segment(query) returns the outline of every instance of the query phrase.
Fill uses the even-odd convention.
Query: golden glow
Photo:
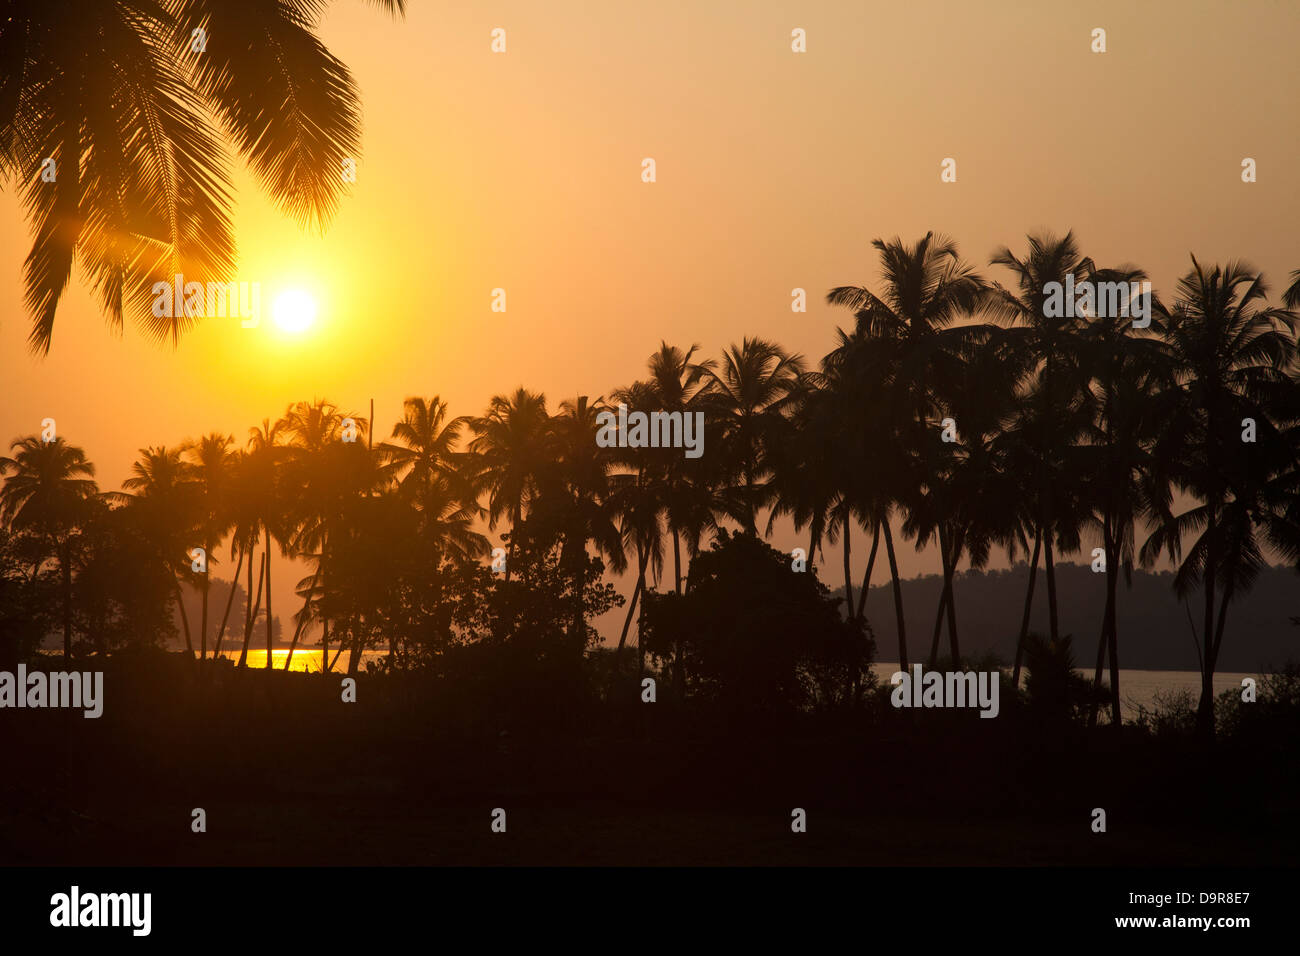
[[[290,289],[281,293],[275,300],[272,308],[273,320],[277,328],[284,332],[296,334],[306,331],[314,324],[317,312],[317,303],[310,294],[300,289]]]

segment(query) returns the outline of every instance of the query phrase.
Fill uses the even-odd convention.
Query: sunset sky
[[[0,406],[0,440],[37,431],[46,416],[97,464],[101,488],[117,488],[139,448],[223,430],[243,443],[250,425],[282,414],[288,402],[322,396],[364,416],[372,397],[384,439],[408,394],[442,395],[455,415],[481,413],[491,395],[522,385],[545,392],[552,408],[574,394],[603,395],[638,378],[661,339],[713,356],[746,334],[771,338],[817,362],[852,316],[821,301],[832,285],[878,283],[873,237],[916,239],[931,229],[950,235],[987,276],[1008,279],[986,261],[1001,244],[1022,252],[1028,230],[1073,231],[1099,264],[1137,263],[1167,297],[1194,251],[1203,262],[1243,258],[1266,273],[1276,294],[1300,261],[1300,132],[1295,39],[1300,33],[1300,6],[1287,2],[1098,2],[1053,9],[1029,3],[701,2],[630,4],[506,2],[478,5],[411,0],[404,22],[359,2],[336,3],[321,28],[322,41],[353,70],[365,105],[364,149],[352,191],[323,238],[299,229],[236,162],[238,279],[262,284],[263,324],[244,330],[237,319],[208,319],[173,349],[130,327],[116,339],[77,276],[61,303],[49,357],[30,355],[20,270],[32,239],[12,187],[0,197],[0,343],[5,401]],[[320,304],[316,326],[295,337],[268,322],[271,301],[285,288],[307,289]],[[917,557],[905,546],[899,555],[904,576],[938,570],[933,549]],[[808,290],[808,314],[790,313],[792,288]],[[1106,28],[1108,53],[1090,53],[1092,28]],[[956,158],[958,182],[940,183],[939,162]],[[490,52],[491,28],[507,30],[507,53]],[[1241,183],[1242,158],[1258,161],[1258,183]],[[280,575],[275,604],[288,614],[289,576]],[[806,29],[808,53],[791,53],[791,29]],[[642,158],[656,159],[658,182],[641,182]],[[489,310],[495,287],[508,292],[507,313]],[[857,542],[858,575],[870,541]]]

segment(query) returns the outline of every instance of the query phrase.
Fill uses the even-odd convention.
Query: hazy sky
[[[306,287],[322,305],[316,330],[300,338],[211,318],[173,349],[131,328],[115,339],[77,278],[60,305],[50,356],[29,355],[20,270],[31,240],[12,187],[0,199],[0,269],[1,439],[34,432],[47,415],[98,464],[100,486],[117,488],[138,448],[220,430],[237,435],[296,400],[323,396],[364,415],[373,396],[383,438],[408,394],[442,395],[457,415],[479,413],[492,395],[522,385],[545,392],[553,408],[566,396],[603,394],[640,376],[661,339],[713,355],[746,334],[770,337],[816,361],[852,316],[821,301],[830,286],[878,282],[872,238],[947,233],[988,275],[988,255],[1003,243],[1020,252],[1030,229],[1073,230],[1099,264],[1137,263],[1167,295],[1195,252],[1203,262],[1242,258],[1265,271],[1276,291],[1300,261],[1298,5],[1291,2],[911,2],[444,3],[410,0],[407,19],[396,22],[355,0],[334,5],[321,38],[353,71],[364,97],[365,131],[356,184],[324,238],[283,218],[242,169],[237,176],[238,279],[261,282],[264,311],[281,288]],[[902,550],[903,573],[938,570],[934,554]],[[792,288],[808,289],[808,313],[790,313]],[[940,160],[957,160],[957,183],[940,183]],[[507,53],[490,52],[491,28],[506,29]],[[507,290],[508,312],[490,312],[491,289]],[[1241,182],[1242,158],[1258,161],[1258,183]],[[1107,30],[1107,53],[1090,52],[1092,28]],[[642,158],[656,159],[658,182],[641,182]],[[791,29],[807,31],[807,53],[791,52]],[[869,542],[858,542],[858,574]]]

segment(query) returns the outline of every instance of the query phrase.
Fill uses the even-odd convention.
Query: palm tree
[[[70,661],[72,644],[72,566],[71,543],[74,532],[84,512],[85,503],[99,493],[94,480],[94,467],[81,448],[69,445],[61,436],[48,442],[37,436],[29,436],[12,442],[10,457],[0,457],[0,475],[5,479],[0,491],[0,517],[15,529],[32,531],[42,538],[58,564],[62,585],[64,662]]]
[[[122,483],[131,504],[141,516],[141,521],[163,564],[172,573],[174,597],[181,617],[188,655],[192,657],[194,652],[190,626],[180,586],[182,578],[189,574],[188,550],[200,520],[192,467],[184,458],[182,448],[160,446],[140,449],[140,458],[132,465],[129,476]]]
[[[487,511],[490,529],[494,530],[503,515],[510,521],[512,532],[505,574],[506,582],[510,579],[516,545],[515,532],[540,493],[542,471],[555,459],[554,440],[544,394],[529,392],[521,387],[512,394],[493,396],[485,415],[470,420],[470,427],[475,436],[470,442],[469,450],[474,457],[476,486],[488,494]]]
[[[288,539],[290,519],[286,508],[281,470],[284,457],[284,449],[280,442],[285,426],[280,420],[273,424],[265,418],[261,426],[250,428],[245,458],[248,499],[246,503],[255,517],[255,523],[252,529],[254,546],[259,524],[264,543],[264,550],[261,587],[266,596],[266,669],[271,670],[273,646],[272,555],[277,539],[283,549]],[[247,667],[247,651],[251,633],[251,620],[238,666]]]
[[[1093,687],[1100,690],[1103,661],[1110,655],[1111,726],[1121,726],[1118,650],[1117,585],[1121,567],[1129,584],[1136,552],[1134,536],[1137,523],[1151,513],[1151,489],[1146,477],[1152,473],[1151,448],[1163,423],[1153,414],[1155,404],[1148,398],[1169,387],[1169,354],[1162,338],[1164,308],[1157,300],[1151,303],[1151,326],[1138,332],[1126,316],[1091,316],[1077,339],[1091,373],[1088,395],[1094,407],[1087,444],[1082,450],[1091,491],[1088,496],[1089,519],[1101,530],[1107,591]],[[1140,270],[1127,268],[1097,271],[1097,281],[1129,283],[1147,278]],[[1094,693],[1089,722],[1095,722],[1100,695]]]
[[[698,552],[701,538],[714,527],[717,501],[712,493],[718,482],[710,475],[721,470],[700,459],[687,459],[679,455],[663,453],[655,457],[662,468],[668,528],[672,539],[674,572],[673,591],[681,594],[684,577],[681,552],[683,537],[686,541],[688,559]],[[660,349],[648,358],[648,391],[639,395],[643,404],[637,407],[646,412],[661,411],[684,416],[706,410],[705,387],[708,377],[703,367],[690,361],[700,346],[695,343],[685,350],[661,340]]]
[[[662,574],[664,563],[664,524],[661,517],[668,511],[669,485],[667,478],[671,465],[664,449],[630,448],[611,449],[615,462],[633,471],[613,474],[609,477],[609,509],[618,518],[619,530],[625,552],[630,548],[636,555],[637,579],[620,634],[618,651],[624,648],[632,619],[646,588],[646,573],[648,568],[657,582]],[[613,399],[634,411],[652,412],[659,406],[659,392],[651,382],[636,382],[613,392]],[[638,649],[643,645],[638,634]]]
[[[1060,640],[1056,593],[1055,554],[1077,548],[1077,535],[1082,516],[1077,496],[1071,496],[1067,486],[1079,472],[1072,466],[1074,453],[1091,420],[1085,398],[1088,378],[1077,336],[1087,317],[1052,314],[1050,286],[1089,282],[1095,269],[1091,260],[1082,256],[1072,232],[1060,238],[1048,234],[1028,236],[1029,252],[1023,259],[1004,246],[990,260],[1011,270],[1016,281],[1014,290],[995,283],[986,301],[986,310],[994,320],[1007,323],[1015,349],[1017,369],[1024,377],[1020,415],[1010,430],[1017,438],[1010,460],[1013,467],[1030,480],[1036,513],[1033,522],[1036,550],[1041,546],[1044,554],[1049,610],[1049,641]],[[1032,569],[1026,615],[1032,598],[1033,578]]]
[[[435,395],[431,400],[413,396],[404,401],[404,418],[394,425],[391,437],[395,441],[381,443],[379,448],[385,459],[385,471],[396,479],[403,490],[418,500],[423,489],[439,481],[466,484],[466,496],[472,500],[473,492],[462,470],[467,456],[455,449],[470,418],[463,416],[448,420],[448,405]]]
[[[720,370],[717,362],[709,359],[695,367],[706,383],[699,398],[709,424],[718,432],[719,458],[731,465],[731,492],[738,498],[739,508],[731,515],[749,535],[757,535],[757,513],[771,495],[763,482],[768,470],[764,457],[785,410],[792,405],[799,380],[804,372],[803,356],[788,353],[777,344],[762,339],[745,337],[739,346],[734,344],[724,351]]]
[[[360,114],[357,90],[348,68],[330,53],[314,34],[326,4],[301,0],[254,4],[225,0],[121,0],[69,0],[56,4],[4,0],[0,5],[0,49],[5,50],[5,95],[0,98],[0,166],[23,182],[22,199],[34,224],[34,243],[25,265],[26,304],[32,316],[31,348],[46,353],[51,346],[56,306],[69,281],[74,260],[80,257],[110,323],[119,329],[128,313],[154,336],[177,338],[194,317],[153,315],[153,283],[171,284],[176,272],[198,282],[228,279],[235,265],[228,155],[213,116],[281,208],[300,222],[323,227],[336,210],[343,189],[341,160],[360,154]],[[405,0],[375,0],[393,14],[404,12]],[[42,162],[54,160],[54,181],[42,181]]]
[[[593,542],[598,553],[607,560],[615,573],[622,573],[627,567],[622,536],[616,524],[616,514],[610,503],[610,469],[614,459],[610,450],[598,446],[599,416],[608,410],[601,397],[591,402],[585,395],[561,403],[560,413],[551,420],[556,456],[556,481],[548,483],[553,494],[547,499],[564,535],[564,562],[572,569],[575,604],[571,635],[576,651],[581,652],[586,646],[585,602],[583,588],[588,542]]]
[[[858,417],[852,410],[849,383],[844,381],[844,368],[825,358],[820,372],[805,373],[796,392],[789,420],[783,419],[779,439],[771,443],[768,454],[773,504],[765,534],[770,535],[777,516],[790,515],[797,532],[809,527],[808,561],[813,563],[822,540],[842,541],[846,617],[856,617],[851,574],[851,524],[857,513],[854,498],[860,483],[857,475],[864,464],[857,452]]]
[[[1181,597],[1199,583],[1205,595],[1200,644],[1202,688],[1197,717],[1197,732],[1205,739],[1214,734],[1214,677],[1230,601],[1249,587],[1261,561],[1257,531],[1290,556],[1295,554],[1287,519],[1296,514],[1279,493],[1285,491],[1296,449],[1271,415],[1274,408],[1294,412],[1294,383],[1287,375],[1296,355],[1296,315],[1286,310],[1262,307],[1268,291],[1262,276],[1240,261],[1206,270],[1193,256],[1191,269],[1178,283],[1167,334],[1173,369],[1173,384],[1158,400],[1162,431],[1153,456],[1158,465],[1156,507],[1161,520],[1141,549],[1141,559],[1149,565],[1163,552],[1180,563],[1173,582]],[[1174,516],[1169,494],[1172,485],[1200,502]],[[1258,432],[1255,443],[1242,442],[1246,419],[1254,421]],[[1183,556],[1184,535],[1196,535]]]
[[[232,522],[229,516],[229,500],[236,457],[231,447],[234,443],[234,436],[210,433],[186,448],[192,459],[191,477],[195,483],[199,502],[202,543],[208,567],[200,582],[201,596],[200,663],[206,659],[210,570],[216,546],[230,529]]]
[[[294,503],[283,512],[285,535],[290,553],[315,553],[319,558],[307,600],[311,600],[316,588],[326,586],[331,536],[338,530],[342,512],[359,490],[352,481],[355,471],[354,455],[348,452],[365,452],[363,470],[371,468],[370,454],[355,441],[343,442],[345,422],[349,420],[358,428],[355,437],[368,433],[368,422],[352,414],[342,412],[330,402],[319,400],[312,402],[299,402],[289,406],[280,424],[287,441],[281,452],[283,459],[281,475],[284,501]],[[322,614],[322,661],[328,660],[329,618]],[[300,616],[294,639],[295,644],[306,618]],[[375,476],[366,476],[364,494]]]
[[[947,238],[930,232],[909,248],[900,239],[872,241],[880,256],[884,285],[879,295],[861,286],[836,287],[827,294],[828,303],[849,308],[855,314],[857,339],[874,344],[874,350],[852,349],[845,353],[867,363],[884,379],[888,388],[887,404],[895,434],[909,458],[910,480],[894,486],[900,490],[910,486],[915,491],[896,501],[909,514],[920,545],[933,533],[938,542],[945,583],[943,601],[951,599],[951,580],[954,573],[949,508],[936,491],[941,469],[935,446],[938,422],[953,406],[944,388],[959,375],[963,362],[987,337],[986,326],[960,323],[982,306],[987,289],[983,279],[961,259],[955,244]],[[958,650],[955,615],[949,614],[949,632],[954,660]],[[892,555],[892,536],[886,526],[886,543]],[[903,638],[900,600],[900,644]]]

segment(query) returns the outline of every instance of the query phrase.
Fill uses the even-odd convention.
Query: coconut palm
[[[716,523],[711,492],[717,485],[708,475],[719,470],[700,459],[687,459],[683,456],[660,453],[656,458],[662,467],[666,500],[666,517],[673,550],[674,591],[681,594],[684,578],[681,550],[684,537],[689,559],[697,553],[701,539]],[[706,370],[690,361],[700,346],[695,343],[685,350],[661,340],[660,349],[648,358],[650,392],[642,396],[644,404],[637,407],[646,412],[661,411],[684,416],[705,410],[704,388],[707,382]]]
[[[912,519],[911,526],[921,546],[933,535],[939,547],[945,582],[944,594],[950,596],[954,566],[948,503],[939,498],[937,481],[943,468],[935,442],[940,418],[947,417],[952,404],[944,389],[959,373],[964,360],[988,336],[985,327],[965,321],[982,306],[987,289],[984,280],[960,257],[956,244],[932,231],[909,247],[900,239],[872,241],[880,257],[883,285],[879,295],[862,286],[836,287],[827,294],[828,303],[851,309],[856,317],[858,338],[881,346],[870,356],[870,363],[889,385],[887,405],[897,437],[909,458],[910,480],[895,487],[912,489],[898,502]],[[949,615],[949,635],[955,659],[958,650],[955,616]],[[870,354],[857,349],[852,354],[863,360]]]
[[[993,255],[991,263],[1011,269],[1015,279],[1014,289],[995,283],[984,305],[992,320],[1008,324],[1018,370],[1024,377],[1020,415],[1010,431],[1016,436],[1010,462],[1029,481],[1035,509],[1034,536],[1044,553],[1049,610],[1049,641],[1059,641],[1055,564],[1056,554],[1075,548],[1081,514],[1077,496],[1071,496],[1067,486],[1078,473],[1071,465],[1074,452],[1090,422],[1085,397],[1089,374],[1076,338],[1088,317],[1054,309],[1050,290],[1054,283],[1062,286],[1090,281],[1095,269],[1091,260],[1083,256],[1072,233],[1059,238],[1049,234],[1028,236],[1029,252],[1021,258],[1005,246]],[[1032,597],[1033,573],[1027,605]]]
[[[182,579],[191,575],[189,551],[200,522],[199,506],[192,465],[185,460],[182,447],[157,446],[140,449],[140,458],[132,464],[129,475],[122,484],[130,504],[140,516],[141,523],[161,562],[172,573],[174,597],[180,614],[188,653],[193,656],[194,651],[191,631],[180,585]]]
[[[287,550],[294,554],[315,553],[318,561],[309,595],[329,586],[331,537],[340,531],[344,513],[355,496],[367,493],[385,478],[380,475],[378,461],[359,440],[368,435],[368,421],[353,414],[342,412],[332,402],[320,400],[291,404],[280,424],[285,443],[282,448],[281,485],[285,503],[293,502],[284,513]],[[322,615],[322,659],[327,660],[330,622],[327,615]],[[306,617],[300,616],[293,641],[295,645]]]
[[[554,439],[544,395],[519,388],[512,395],[494,395],[485,414],[469,421],[474,436],[468,448],[475,457],[474,481],[488,495],[487,510],[490,529],[494,530],[503,515],[511,523],[512,533],[505,573],[506,581],[510,579],[516,545],[513,535],[540,494],[543,472],[555,458]]]
[[[1173,580],[1180,597],[1199,584],[1205,595],[1200,637],[1202,688],[1197,717],[1197,732],[1206,739],[1214,734],[1214,676],[1230,602],[1248,588],[1260,563],[1259,533],[1288,554],[1292,553],[1285,518],[1291,513],[1280,493],[1285,490],[1288,462],[1295,459],[1295,449],[1272,416],[1274,409],[1294,409],[1294,384],[1288,373],[1295,360],[1297,318],[1293,312],[1264,306],[1267,290],[1263,276],[1239,261],[1207,269],[1192,256],[1192,268],[1179,281],[1169,317],[1167,338],[1172,360],[1173,384],[1159,399],[1162,430],[1153,458],[1159,464],[1156,507],[1161,520],[1140,551],[1147,565],[1164,552],[1180,564]],[[1172,513],[1170,486],[1193,496],[1197,502],[1178,515]],[[1244,441],[1249,422],[1254,424],[1255,441]],[[1194,536],[1184,556],[1184,537]]]
[[[705,382],[699,402],[705,412],[707,427],[718,436],[716,456],[730,465],[731,492],[737,497],[739,506],[730,516],[749,534],[757,535],[757,514],[771,496],[763,481],[768,471],[765,458],[784,411],[792,405],[799,380],[804,371],[803,358],[767,340],[745,337],[739,345],[734,344],[725,350],[720,364],[709,359],[691,369]]]
[[[211,566],[215,561],[215,549],[230,529],[232,522],[229,516],[231,487],[236,459],[232,446],[234,442],[233,436],[210,433],[187,447],[192,466],[190,473],[198,500],[200,534],[208,570],[198,579],[201,593],[200,662],[206,659],[208,626],[208,610]]]
[[[636,557],[637,579],[620,634],[618,649],[623,650],[633,617],[646,588],[646,571],[650,571],[656,582],[661,577],[665,560],[665,526],[663,518],[668,509],[669,485],[666,477],[671,466],[668,460],[671,450],[629,447],[611,449],[613,459],[620,465],[631,470],[609,475],[609,508],[616,517],[625,554],[630,550]],[[658,391],[653,383],[642,381],[613,391],[613,400],[628,407],[630,411],[652,412],[658,406]]]
[[[20,196],[34,224],[34,241],[24,269],[25,300],[32,317],[31,348],[45,353],[51,346],[56,309],[78,257],[111,324],[119,328],[128,314],[153,335],[175,339],[194,319],[181,307],[159,317],[152,308],[154,282],[172,283],[175,273],[197,282],[226,280],[234,270],[235,251],[230,219],[232,194],[226,138],[233,144],[280,207],[302,223],[323,226],[333,215],[344,187],[340,162],[360,153],[360,115],[357,89],[348,69],[321,44],[315,32],[327,4],[308,0],[247,3],[236,0],[68,0],[58,3],[0,0],[0,47],[5,65],[0,110],[0,166],[24,183]],[[405,0],[375,0],[392,13],[402,13]]]
[[[40,537],[57,563],[62,584],[63,624],[63,650],[65,663],[71,658],[72,638],[72,539],[87,502],[99,493],[93,478],[95,469],[81,448],[69,445],[61,436],[45,442],[39,435],[14,440],[10,457],[0,457],[0,474],[4,479],[0,492],[0,517],[16,530],[29,530]]]
[[[627,568],[622,536],[616,522],[617,515],[610,502],[610,471],[614,461],[611,450],[598,445],[599,417],[609,410],[600,397],[591,402],[586,395],[562,402],[560,412],[551,421],[556,453],[555,480],[546,484],[550,494],[542,496],[563,534],[563,561],[572,569],[575,604],[571,636],[578,651],[586,647],[586,633],[583,577],[587,562],[587,546],[590,541],[616,574]]]
[[[260,588],[266,596],[266,669],[272,668],[273,635],[272,556],[277,541],[283,550],[288,542],[292,519],[287,508],[282,470],[284,458],[284,448],[281,442],[285,426],[279,421],[273,424],[265,418],[261,426],[250,428],[245,458],[246,473],[244,487],[248,496],[246,504],[256,520],[252,528],[254,546],[260,525],[264,548]],[[252,630],[250,626],[246,634],[238,666],[247,667],[247,652]]]
[[[1151,325],[1143,330],[1136,329],[1128,316],[1092,316],[1076,338],[1091,375],[1087,395],[1094,409],[1083,451],[1084,471],[1090,483],[1089,520],[1101,530],[1106,579],[1106,598],[1093,687],[1099,691],[1104,660],[1109,654],[1110,672],[1111,722],[1115,728],[1121,724],[1118,651],[1117,584],[1121,569],[1129,583],[1136,552],[1134,535],[1137,524],[1151,514],[1151,490],[1147,477],[1152,471],[1151,450],[1162,423],[1154,413],[1157,404],[1149,399],[1169,386],[1169,354],[1161,336],[1164,329],[1164,308],[1158,300],[1151,302]],[[1142,271],[1126,267],[1116,270],[1099,270],[1095,275],[1098,282],[1133,282],[1147,279]],[[1095,722],[1100,693],[1094,693],[1089,723]]]

